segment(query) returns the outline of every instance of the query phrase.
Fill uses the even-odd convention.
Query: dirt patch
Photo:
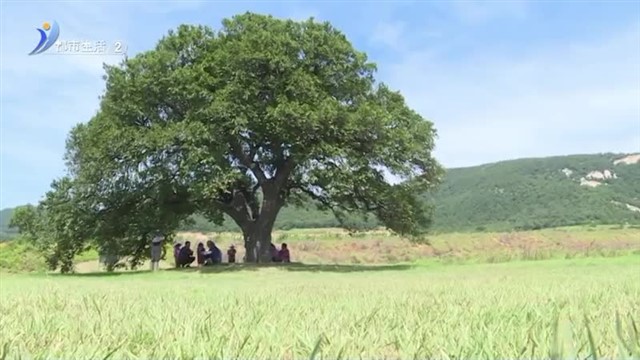
[[[597,181],[589,180],[582,178],[580,180],[580,185],[583,186],[596,187],[600,185],[602,185],[603,184]]]
[[[640,208],[637,207],[629,204],[625,204],[627,208],[628,209],[635,212],[640,212]]]
[[[616,160],[613,161],[614,165],[623,164],[627,164],[627,165],[631,164],[635,164],[640,162],[640,154],[632,154]]]

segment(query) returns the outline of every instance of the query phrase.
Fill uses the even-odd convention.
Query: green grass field
[[[274,243],[289,242],[294,261],[302,263],[276,267],[224,266],[204,270],[166,270],[155,273],[124,271],[109,274],[101,271],[93,250],[79,256],[74,275],[47,274],[29,244],[17,242],[0,243],[0,359],[196,359],[317,359],[390,358],[488,359],[505,358],[640,359],[640,229],[612,226],[546,229],[539,231],[495,233],[450,233],[429,235],[427,243],[415,244],[382,230],[351,235],[336,229],[291,230],[274,232]],[[241,242],[238,233],[208,234],[182,233],[177,238],[195,243],[213,238],[221,248]]]
[[[513,262],[495,264],[445,264],[426,261],[419,265],[300,265],[260,268],[239,265],[219,267],[209,273],[195,270],[105,274],[47,275],[3,274],[1,284],[0,319],[2,359],[34,358],[95,359],[173,359],[178,358],[237,359],[272,359],[437,358],[441,359],[552,358],[640,358],[640,255]]]
[[[415,243],[383,230],[362,232],[350,234],[343,230],[330,228],[275,231],[273,235],[274,244],[288,243],[295,261],[306,263],[337,264],[378,264],[411,263],[432,260],[448,263],[489,262],[493,263],[517,260],[539,260],[555,258],[569,258],[603,256],[607,257],[631,254],[640,254],[640,228],[610,225],[606,226],[556,228],[533,231],[440,233],[427,236],[423,243]],[[36,254],[33,246],[19,241],[0,242],[0,272],[46,272],[46,266],[43,258]],[[224,250],[234,243],[238,249],[238,260],[244,255],[241,234],[229,232],[221,233],[208,233],[184,232],[178,234],[177,240],[181,242],[189,240],[194,245],[212,239]],[[89,250],[76,257],[76,272],[90,272],[101,271],[101,266],[97,263],[98,253],[94,250]],[[173,267],[172,260],[169,255],[167,261],[161,263],[162,268]],[[171,254],[171,245],[167,243],[167,253]]]
[[[295,259],[307,263],[369,264],[376,263],[384,264],[402,262],[410,262],[432,259],[449,262],[500,262],[516,260],[537,260],[562,257],[567,258],[586,256],[617,256],[640,251],[640,229],[631,227],[609,226],[579,226],[531,231],[441,233],[427,236],[424,243],[413,243],[385,230],[361,232],[351,235],[341,229],[308,229],[277,231],[272,235],[275,244],[288,243]],[[224,249],[231,244],[242,244],[241,234],[233,233],[203,234],[199,233],[182,233],[177,238],[182,241],[189,240],[194,244],[212,239]],[[239,259],[243,254],[243,248],[239,246]]]

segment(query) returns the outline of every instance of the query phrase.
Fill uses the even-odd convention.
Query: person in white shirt
[[[163,245],[164,237],[160,232],[157,232],[155,236],[151,242],[151,271],[155,271],[159,269],[159,261],[164,255],[165,250]]]

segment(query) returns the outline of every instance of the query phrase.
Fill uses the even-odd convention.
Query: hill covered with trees
[[[490,231],[525,230],[563,226],[589,224],[640,224],[640,164],[635,157],[622,154],[594,154],[511,160],[471,167],[449,169],[439,191],[426,199],[435,203],[434,230],[443,232],[452,231]],[[274,226],[278,229],[337,227],[339,223],[330,212],[317,211],[313,202],[309,201],[305,209],[290,206],[282,209]],[[181,230],[200,231],[234,231],[239,229],[229,218],[222,227],[212,224],[203,217],[195,216],[192,224],[184,224]],[[5,236],[16,233],[7,227],[13,209],[4,209],[0,214],[0,232]],[[371,228],[379,226],[373,219],[366,220],[353,215],[349,220],[349,225],[358,228]],[[617,160],[627,158],[627,162]]]
[[[434,197],[437,207],[435,225],[438,230],[490,230],[533,229],[582,224],[640,224],[640,162],[628,164],[617,160],[624,159],[638,161],[635,157],[618,154],[599,154],[595,155],[580,155],[514,160],[448,171],[446,180]]]

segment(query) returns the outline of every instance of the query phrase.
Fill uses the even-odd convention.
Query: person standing
[[[175,243],[173,249],[175,250],[173,251],[174,261],[175,267],[178,268],[180,267],[179,260],[179,254],[182,247],[182,244],[178,243]]]
[[[164,255],[165,250],[163,244],[164,240],[164,236],[158,231],[151,242],[151,271],[155,271],[159,269],[159,262]]]
[[[228,250],[227,252],[228,258],[228,263],[235,263],[236,259],[236,250],[234,245],[231,245]]]

